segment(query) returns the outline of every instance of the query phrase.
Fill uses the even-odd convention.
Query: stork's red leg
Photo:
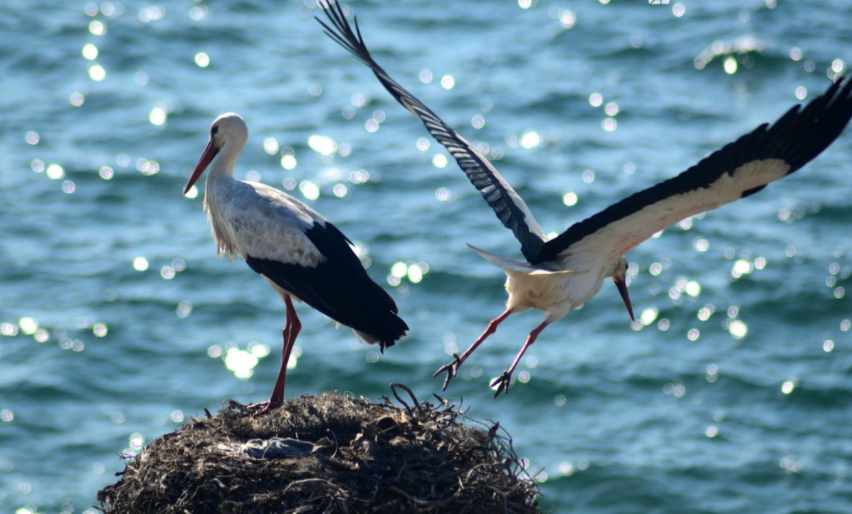
[[[520,351],[516,356],[510,368],[502,373],[503,374],[492,382],[491,387],[497,387],[495,398],[500,394],[508,391],[512,374],[527,349],[534,343],[538,336],[550,322],[544,321],[533,330],[529,334],[523,346]]]
[[[498,325],[510,315],[513,311],[508,309],[489,323],[486,329],[468,349],[460,356],[454,353],[454,360],[436,371],[432,376],[435,377],[446,370],[447,374],[443,386],[445,391],[449,383],[456,375],[459,368],[465,361],[477,348],[484,340],[496,331]]]
[[[255,409],[259,409],[257,415],[272,409],[277,408],[283,405],[287,366],[296,339],[301,329],[301,325],[290,297],[286,296],[284,300],[286,308],[286,323],[282,333],[283,339],[282,358],[279,373],[274,386],[272,394],[267,402],[249,405],[249,407]]]

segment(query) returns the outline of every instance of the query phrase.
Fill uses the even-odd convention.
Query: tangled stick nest
[[[540,492],[513,451],[511,438],[496,423],[490,426],[467,418],[460,408],[437,396],[438,405],[418,401],[407,387],[394,384],[391,389],[402,407],[395,406],[387,396],[381,404],[338,394],[306,396],[285,402],[283,407],[256,417],[241,404],[232,401],[214,417],[207,413],[207,419],[192,419],[186,425],[153,441],[141,454],[129,460],[117,483],[103,488],[98,494],[102,511],[109,514],[174,513],[300,513],[540,513],[535,497]],[[398,396],[398,387],[406,390],[412,399],[411,407]]]

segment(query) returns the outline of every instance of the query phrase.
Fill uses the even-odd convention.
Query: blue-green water
[[[311,0],[220,2],[9,2],[0,3],[0,113],[0,334],[0,513],[93,512],[96,492],[124,467],[117,454],[128,453],[230,397],[247,403],[268,397],[278,366],[283,307],[274,292],[244,264],[217,259],[200,200],[183,198],[180,192],[207,139],[209,123],[221,112],[240,112],[252,133],[236,174],[292,190],[324,214],[369,253],[371,275],[391,290],[412,330],[409,337],[382,355],[302,306],[301,358],[288,380],[287,397],[338,390],[377,400],[392,380],[407,383],[422,399],[440,391],[441,380],[429,378],[456,347],[464,349],[504,307],[503,274],[467,249],[466,241],[504,256],[519,256],[519,247],[451,161],[445,166],[421,125],[388,96],[368,71],[320,32]],[[463,399],[473,418],[499,420],[542,483],[544,507],[557,512],[631,513],[852,512],[852,129],[810,165],[752,198],[672,228],[632,251],[631,297],[641,323],[631,326],[615,288],[608,284],[591,303],[547,329],[522,363],[509,395],[493,400],[487,382],[506,368],[541,313],[513,315],[476,353],[444,396]],[[827,76],[852,64],[852,4],[846,1],[689,1],[653,7],[646,2],[536,1],[406,2],[353,1],[365,39],[382,65],[470,140],[488,145],[497,165],[525,198],[544,229],[556,232],[636,190],[675,174],[760,123],[774,120],[806,92],[808,100],[828,86]]]

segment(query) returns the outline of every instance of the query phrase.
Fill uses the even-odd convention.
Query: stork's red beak
[[[202,154],[191,176],[184,189],[183,194],[185,195],[196,182],[219,152],[219,148],[215,146],[213,140],[211,139]]]
[[[613,280],[619,291],[627,309],[632,321],[635,321],[635,319],[630,300],[626,283],[624,278],[619,278],[615,277]]]

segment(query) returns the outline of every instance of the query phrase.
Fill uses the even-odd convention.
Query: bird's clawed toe
[[[278,408],[282,406],[282,404],[277,402],[267,401],[262,402],[253,403],[246,406],[247,409],[253,412],[253,417],[258,417],[270,411]]]
[[[450,381],[456,376],[459,368],[463,361],[462,361],[458,355],[454,353],[453,355],[454,359],[453,361],[445,365],[440,368],[433,374],[433,378],[446,371],[447,375],[443,384],[442,390],[446,390]]]
[[[495,399],[502,393],[507,393],[511,382],[512,373],[508,371],[504,371],[501,376],[496,379],[491,383],[491,387],[494,388],[496,387],[496,391],[494,397]]]

